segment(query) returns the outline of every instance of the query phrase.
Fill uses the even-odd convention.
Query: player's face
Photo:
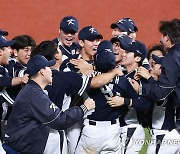
[[[135,59],[134,54],[135,53],[126,51],[123,53],[123,56],[121,64],[125,66],[126,67],[134,64],[135,63]]]
[[[154,66],[152,68],[151,74],[152,73],[159,76],[161,73],[161,65],[159,64],[154,64]]]
[[[51,67],[45,67],[45,69],[43,69],[44,75],[44,81],[47,85],[51,83],[52,83],[52,72],[50,68]]]
[[[118,37],[118,36],[123,34],[127,35],[127,32],[125,32],[121,31],[117,26],[116,28],[112,29],[112,37]]]
[[[159,50],[155,50],[151,52],[150,55],[149,59],[149,63],[153,68],[153,66],[155,63],[155,62],[152,58],[152,56],[153,54],[159,57],[162,57],[163,56],[161,51]]]
[[[136,32],[132,33],[130,33],[129,36],[134,42],[136,39]]]
[[[83,43],[82,50],[85,55],[86,58],[87,56],[89,60],[92,59],[95,54],[96,54],[98,45],[100,44],[100,39],[96,39],[92,41],[86,40],[84,40]]]
[[[115,55],[117,65],[118,64],[122,61],[123,55],[123,53],[126,51],[124,50],[120,47],[120,42],[116,42],[112,44],[114,53]]]
[[[21,64],[27,64],[30,58],[31,53],[32,51],[32,47],[30,46],[28,46],[22,49],[17,50],[19,51],[14,50],[14,55],[17,61]]]
[[[75,40],[75,38],[77,34],[78,33],[73,32],[75,31],[64,32],[63,30],[59,30],[59,38],[63,46],[67,46],[70,47]]]
[[[9,58],[12,51],[13,50],[9,47],[2,47],[4,48],[0,49],[0,64],[4,65],[8,65],[9,63]]]
[[[171,47],[171,44],[168,36],[167,35],[165,36],[164,37],[162,33],[160,40],[160,42],[164,47],[164,48],[166,51],[170,49],[169,48]]]

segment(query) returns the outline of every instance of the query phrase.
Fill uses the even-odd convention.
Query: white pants
[[[157,154],[155,153],[162,154],[180,154],[180,136],[178,132],[174,129],[172,131],[164,130],[159,130],[153,129],[152,133],[151,134],[151,142],[152,140],[151,144],[149,144],[147,152],[147,154]],[[158,138],[158,143],[157,141]]]
[[[0,141],[0,154],[6,154],[6,153],[3,148],[2,145],[1,139]]]
[[[79,122],[80,123],[77,123],[71,127],[67,129],[67,133],[66,133],[68,144],[69,153],[72,154],[74,154],[76,146],[77,146],[78,138],[79,140],[81,130],[83,126],[83,124]]]
[[[111,123],[111,121],[97,121],[96,120],[95,125],[90,124],[89,120],[87,119],[84,121],[84,125],[80,139],[80,140],[76,149],[75,154],[120,154],[121,152],[121,148],[120,131],[119,120],[116,120],[116,123],[114,124]]]
[[[130,124],[128,125],[127,125],[123,127],[121,127],[122,131],[121,129],[122,149],[122,150],[121,154],[138,154],[141,149],[143,145],[144,144],[138,144],[140,140],[141,141],[145,139],[145,135],[144,128],[139,124]]]
[[[61,131],[61,135],[63,136],[60,136],[60,134],[57,130],[53,129],[50,129],[49,135],[48,138],[44,152],[44,154],[67,154],[67,139],[66,139],[64,131]],[[62,145],[61,143],[62,141]]]

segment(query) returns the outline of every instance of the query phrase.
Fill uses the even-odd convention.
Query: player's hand
[[[140,87],[139,83],[135,80],[133,79],[129,79],[129,81],[131,85],[138,94],[139,90],[139,86]]]
[[[115,76],[120,76],[124,75],[121,69],[119,68],[115,68],[111,71],[115,73]]]
[[[29,75],[27,74],[25,74],[21,79],[21,83],[26,84],[27,83],[29,79]]]
[[[91,110],[95,108],[95,101],[92,99],[89,98],[85,100],[84,105],[88,108],[86,109]]]
[[[109,97],[107,101],[108,104],[112,107],[119,107],[123,105],[124,103],[124,97],[116,96],[114,97]]]
[[[69,61],[74,65],[74,67],[79,69],[78,73],[79,73],[90,76],[93,74],[93,66],[86,61],[82,59],[73,59]]]
[[[150,72],[148,72],[150,71],[145,68],[141,66],[140,66],[137,71],[137,74],[146,79],[149,79],[151,76]]]

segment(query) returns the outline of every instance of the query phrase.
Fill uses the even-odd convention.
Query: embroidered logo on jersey
[[[73,26],[74,24],[75,19],[74,21],[74,19],[70,19],[68,20],[67,21],[68,25],[72,24]]]
[[[58,109],[58,108],[53,102],[50,106],[51,110],[52,108],[55,113],[56,109]]]
[[[91,28],[88,30],[92,33],[96,33],[96,29],[92,27],[93,28]]]

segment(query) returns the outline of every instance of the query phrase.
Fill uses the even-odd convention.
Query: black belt
[[[94,125],[95,127],[97,122],[96,121],[89,120],[89,125]],[[111,122],[111,125],[118,123],[117,122],[115,118],[114,120],[109,121]],[[101,122],[100,120],[99,122]],[[105,122],[104,120],[103,122]]]

